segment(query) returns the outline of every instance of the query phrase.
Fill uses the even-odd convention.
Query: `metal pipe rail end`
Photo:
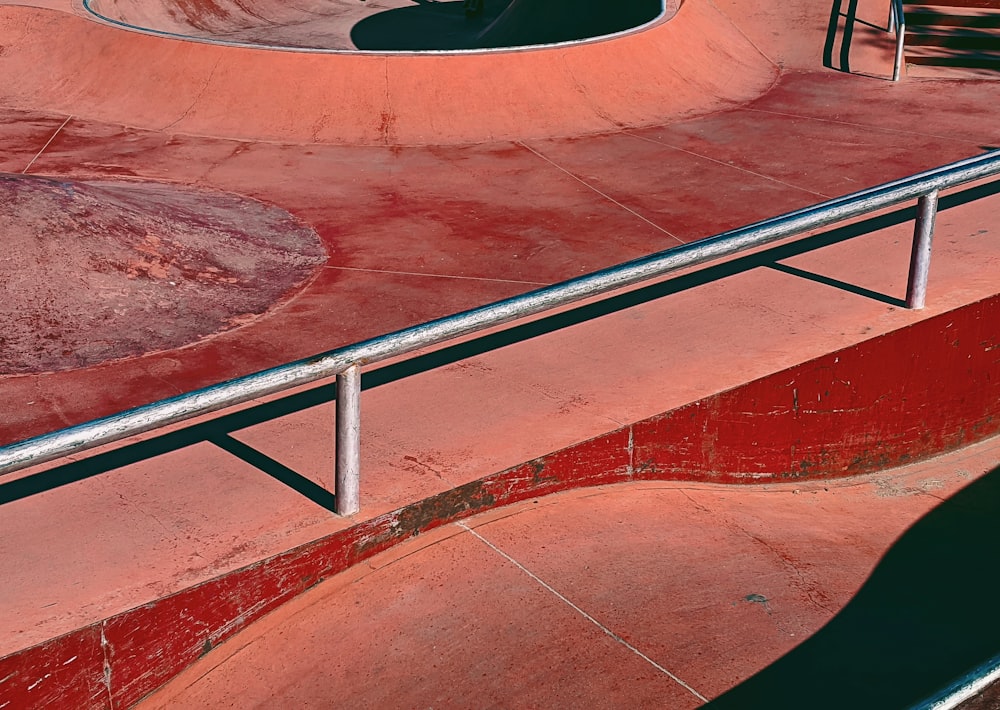
[[[925,304],[929,273],[932,243],[938,204],[938,189],[918,199],[918,212],[915,224],[906,297],[906,307],[910,309],[922,309]]]
[[[902,72],[904,67],[904,52],[906,25],[905,12],[901,0],[890,0],[890,30],[895,30],[896,38],[893,73],[892,80],[896,82],[900,81]]]

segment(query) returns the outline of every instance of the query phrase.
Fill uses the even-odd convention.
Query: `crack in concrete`
[[[832,616],[836,613],[815,598],[808,582],[801,570],[794,564],[773,545],[766,540],[750,532],[734,522],[726,519],[722,521],[726,527],[749,538],[766,549],[780,562],[785,569],[794,573],[798,580],[800,590],[804,592],[811,603],[817,608]],[[685,489],[674,489],[680,491],[696,509],[709,515],[715,515],[710,509],[697,501]],[[785,634],[790,632],[775,621],[775,625]],[[765,604],[765,608],[770,615],[770,608]],[[746,599],[746,601],[757,601],[759,600]]]
[[[785,569],[794,573],[799,581],[800,590],[804,592],[811,603],[816,607],[832,617],[836,613],[823,604],[815,598],[809,584],[801,570],[784,555],[774,546],[764,539],[757,536],[738,525],[730,521],[726,521],[727,526],[745,535],[765,548],[780,562]]]
[[[195,107],[208,88],[221,62],[221,57],[215,61],[213,66],[205,80],[195,96],[191,101],[187,108],[183,111],[179,117],[159,130],[165,133],[185,119]]]
[[[402,460],[413,464],[432,473],[440,480],[449,485],[454,485],[440,470],[436,469],[413,456],[409,455],[404,455]]]

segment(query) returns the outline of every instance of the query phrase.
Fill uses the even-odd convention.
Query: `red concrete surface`
[[[0,6],[0,133],[0,170],[70,180],[157,181],[199,191],[233,193],[280,208],[316,231],[329,257],[320,274],[291,298],[240,327],[184,347],[77,370],[0,377],[4,404],[0,441],[13,441],[443,315],[969,155],[1000,143],[994,112],[1000,84],[988,81],[885,81],[891,42],[872,28],[857,31],[851,50],[855,75],[822,69],[830,8],[802,1],[764,7],[688,1],[673,20],[628,37],[564,49],[455,57],[313,56],[197,45],[100,27],[53,0],[39,8]],[[911,226],[898,211],[866,225],[819,237],[814,252],[774,251],[780,269],[747,259],[711,270],[704,283],[681,277],[662,288],[678,293],[606,316],[594,303],[570,326],[461,359],[422,360],[415,376],[396,381],[399,369],[365,373],[363,511],[347,521],[328,512],[333,417],[328,390],[254,408],[195,431],[180,427],[124,452],[5,479],[0,554],[9,572],[0,616],[0,704],[127,707],[216,645],[324,578],[420,532],[483,509],[568,488],[626,480],[636,474],[636,451],[662,461],[662,477],[683,466],[700,475],[755,471],[759,461],[781,476],[796,459],[777,446],[745,449],[758,401],[774,404],[781,436],[801,438],[809,461],[833,451],[812,475],[840,475],[868,467],[898,462],[910,445],[918,457],[988,436],[996,420],[995,316],[998,256],[995,186],[984,184],[947,195],[939,218],[928,310],[901,310]],[[867,381],[863,391],[836,390],[833,410],[796,418],[794,377],[836,388],[848,365],[827,360],[848,351]],[[670,458],[697,435],[677,412],[704,402],[726,412],[712,456]],[[722,669],[712,655],[697,670],[710,693],[720,693],[762,664],[711,681]],[[650,698],[664,690],[663,677],[631,664]],[[829,577],[842,601],[861,583],[855,569],[839,583],[835,567]],[[588,687],[592,703],[616,693],[613,680]],[[900,531],[886,521],[880,550]],[[908,377],[909,369],[962,375]],[[860,12],[873,23],[885,13],[874,6]],[[552,672],[567,675],[575,664],[559,660]],[[552,640],[540,633],[536,648],[553,650]],[[595,655],[580,655],[580,667],[594,668]]]
[[[314,54],[214,46],[128,32],[68,13],[0,5],[0,72],[11,79],[0,86],[0,103],[8,107],[49,111],[167,132],[296,143],[413,145],[459,143],[593,133],[707,113],[752,99],[775,81],[777,70],[708,2],[686,3],[676,16],[645,31],[593,43],[535,51],[441,55]],[[142,56],[141,72],[131,68],[131,57]]]
[[[460,454],[404,454],[396,465],[370,459],[384,454],[385,437],[395,433],[376,422],[365,433],[374,441],[373,452],[366,452],[364,508],[353,520],[332,518],[315,504],[261,474],[265,469],[280,477],[329,467],[330,451],[317,443],[329,429],[329,418],[320,410],[297,413],[265,427],[226,435],[226,427],[205,434],[214,445],[240,458],[229,461],[206,443],[6,505],[5,558],[27,543],[38,545],[39,518],[59,515],[66,525],[80,530],[70,562],[57,568],[28,565],[12,577],[12,588],[29,593],[6,608],[17,619],[9,642],[18,646],[115,609],[152,594],[157,600],[97,623],[105,649],[104,662],[64,683],[66,697],[82,697],[96,678],[110,677],[108,691],[114,706],[128,706],[255,618],[324,579],[412,536],[481,510],[575,487],[660,477],[747,478],[718,468],[729,463],[721,459],[707,472],[681,471],[647,458],[650,451],[684,452],[685,430],[664,431],[663,417],[639,423],[482,479],[476,472],[490,469],[473,459],[458,467]],[[743,412],[750,399],[786,394],[789,381],[814,387],[821,378],[863,378],[870,367],[864,360],[899,352],[898,341],[913,337],[924,343],[948,334],[958,318],[980,323],[983,309],[979,304],[919,322],[904,330],[769,377],[697,404],[695,409],[712,408],[720,422],[746,422],[736,439],[705,434],[721,450],[744,443],[735,453],[755,474],[773,466],[772,477],[827,477],[886,465],[886,460],[855,461],[871,437],[851,434],[851,427],[878,436],[868,423],[879,421],[881,401],[896,402],[903,396],[936,398],[933,382],[886,381],[883,395],[832,422],[829,417],[803,407],[801,423],[790,421],[786,430],[800,437],[791,447],[806,452],[824,444],[829,455],[811,468],[787,467],[787,452],[752,446],[753,440],[768,433],[759,411]],[[968,368],[969,390],[990,390],[997,382],[995,353],[985,363],[969,362],[967,352],[951,347],[929,350],[916,363],[934,362],[943,371],[957,358]],[[471,370],[454,365],[443,378],[466,375],[465,390],[452,393],[458,400],[473,401],[489,384],[491,357],[479,357]],[[52,656],[49,643],[0,659],[0,669],[23,678],[35,659]],[[884,430],[910,434],[909,445],[898,444],[915,456],[933,452],[905,416],[883,421]],[[987,411],[972,410],[973,399],[955,390],[958,417],[970,422],[995,420],[995,396],[982,396]],[[414,405],[430,400],[419,395],[422,376],[404,380],[402,393],[374,391]],[[369,396],[375,414],[393,412],[392,424],[421,437],[413,419]],[[477,459],[494,439],[482,423],[495,414],[487,410],[469,433],[478,440]],[[504,413],[524,437],[538,405]],[[427,424],[452,433],[433,436],[433,444],[456,443],[456,426],[432,418]],[[67,610],[28,623],[40,601],[36,589],[45,575],[43,608]],[[58,646],[96,637],[94,624],[53,643]],[[27,696],[22,686],[10,685],[5,698],[22,702]],[[102,577],[85,581],[79,575],[99,565]],[[573,437],[584,431],[579,416],[571,416]],[[456,406],[445,411],[468,418],[470,411]],[[552,421],[543,429],[550,440],[558,426]],[[979,350],[991,354],[996,347],[976,341]],[[507,441],[501,450],[516,457],[516,448]],[[58,547],[62,528],[47,542]],[[73,609],[86,596],[91,605]],[[843,363],[831,369],[828,358]],[[217,493],[201,500],[212,487]],[[171,573],[170,564],[184,565]]]
[[[863,621],[879,627],[878,613],[912,620],[911,638],[938,633],[935,623],[968,640],[989,641],[997,622],[976,619],[976,614],[992,617],[988,591],[975,591],[992,573],[978,564],[964,570],[958,561],[969,559],[967,534],[992,530],[999,445],[996,440],[900,471],[835,483],[757,486],[736,489],[698,484],[640,483],[563,493],[492,511],[417,538],[321,584],[207,655],[138,707],[324,707],[348,697],[355,707],[695,707],[732,689],[733,707],[903,707],[952,671],[950,651],[926,649],[916,656],[904,643],[858,623],[858,608],[874,616]],[[753,696],[739,685],[780,659],[787,664],[805,655],[815,664],[810,676],[768,685],[769,694]],[[873,677],[863,666],[873,655],[866,643],[894,653],[878,660]],[[943,606],[933,592],[962,599]],[[914,611],[890,610],[904,598]]]
[[[112,23],[148,31],[220,43],[335,51],[340,50],[392,51],[413,50],[454,50],[535,45],[597,37],[633,29],[656,19],[672,17],[677,8],[673,1],[665,9],[658,0],[621,0],[613,5],[595,0],[490,0],[474,18],[467,16],[461,0],[446,2],[414,2],[410,0],[385,0],[375,3],[341,0],[282,2],[274,0],[213,0],[209,2],[179,3],[168,0],[91,0],[87,7],[95,16]]]
[[[81,368],[154,351],[179,348],[256,318],[296,291],[317,273],[326,256],[317,234],[281,210],[236,196],[155,183],[131,184],[0,176],[0,227],[7,236],[5,261],[7,297],[0,306],[0,320],[7,325],[0,339],[0,371],[7,374]]]

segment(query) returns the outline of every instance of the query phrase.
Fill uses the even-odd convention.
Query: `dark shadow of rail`
[[[897,306],[901,299],[777,263],[782,260],[894,226],[914,222],[916,207],[906,207],[725,262],[512,327],[363,373],[363,390],[377,387],[581,323],[757,268],[773,268]],[[335,387],[327,384],[170,432],[0,484],[0,505],[18,500],[202,442],[211,442],[275,478],[324,508],[334,510],[334,495],[313,481],[230,436],[233,432],[335,400]],[[946,210],[1000,193],[1000,179],[940,197],[939,210]],[[331,413],[331,437],[334,422]]]
[[[858,16],[858,0],[833,0],[823,52],[823,66],[844,73],[852,73],[851,62],[851,50],[855,41],[854,34],[857,25],[862,25],[888,33],[891,29],[888,25],[888,15],[889,3],[885,3],[886,17],[886,26],[864,20]],[[837,50],[839,40],[839,52]]]
[[[890,710],[910,708],[996,656],[1000,648],[1000,609],[997,596],[1000,528],[1000,466],[939,505],[916,523],[893,545],[852,600],[824,627],[782,658],[705,706],[709,710],[758,708],[823,710],[844,708]]]

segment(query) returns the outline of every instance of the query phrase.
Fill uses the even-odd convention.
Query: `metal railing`
[[[899,81],[902,74],[906,26],[905,15],[902,0],[890,0],[889,32],[895,30],[896,38],[896,42],[893,75],[893,81]]]
[[[933,232],[939,190],[1000,174],[1000,154],[998,150],[828,201],[497,302],[438,319],[233,380],[16,443],[0,448],[0,475],[113,442],[332,376],[336,376],[336,464],[334,488],[336,513],[351,515],[360,508],[360,403],[361,367],[543,312],[761,246],[914,199],[918,202],[906,297],[907,308],[922,308],[925,302]]]
[[[985,662],[934,695],[912,706],[909,710],[951,710],[958,707],[964,702],[974,697],[996,682],[1000,681],[1000,654]]]

